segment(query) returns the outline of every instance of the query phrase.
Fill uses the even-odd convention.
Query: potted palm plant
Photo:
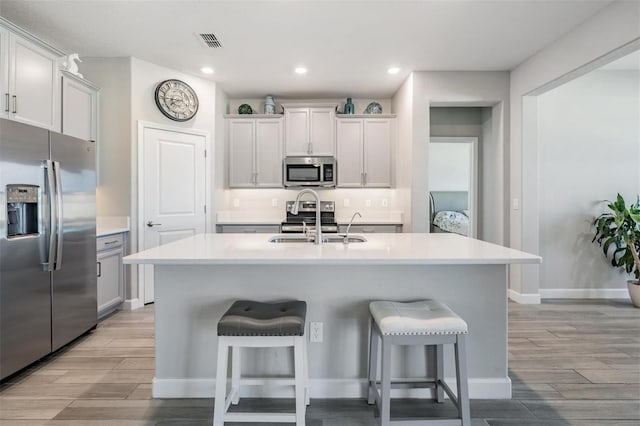
[[[612,266],[620,268],[635,278],[627,281],[630,296],[634,306],[640,307],[640,195],[635,202],[627,207],[624,198],[618,193],[616,201],[608,203],[609,211],[602,214],[594,222],[596,232],[592,242],[597,242],[603,249],[604,254],[608,259],[610,256]]]

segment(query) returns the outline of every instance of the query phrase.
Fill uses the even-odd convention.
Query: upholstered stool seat
[[[305,425],[306,406],[309,402],[308,387],[308,372],[306,339],[304,335],[306,316],[306,301],[291,301],[275,303],[267,303],[243,300],[234,302],[218,323],[218,357],[216,379],[216,390],[214,406],[214,426],[223,426],[225,422],[289,422],[301,426]],[[259,379],[253,378],[245,380],[241,379],[240,350],[245,348],[268,347],[292,347],[294,354],[294,377],[290,379]],[[296,412],[290,413],[227,412],[230,405],[239,403],[240,385],[264,385],[274,380],[279,385],[291,385],[295,387]],[[231,389],[227,396],[227,369],[229,348],[232,348],[231,378]]]
[[[466,334],[468,331],[466,322],[463,320],[448,307],[439,301],[433,300],[424,300],[414,302],[404,303],[388,301],[377,301],[369,303],[372,316],[383,335],[421,335],[444,334]]]
[[[300,336],[304,334],[306,314],[306,303],[302,301],[290,301],[278,303],[264,303],[244,300],[234,302],[218,322],[218,336]]]
[[[455,404],[459,415],[457,419],[438,419],[408,420],[410,425],[470,425],[470,414],[466,368],[465,339],[468,329],[466,322],[444,304],[435,300],[423,300],[413,302],[375,301],[370,303],[371,322],[369,368],[369,404],[376,403],[380,413],[380,425],[385,426],[402,424],[405,420],[392,420],[390,416],[391,389],[397,387],[433,387],[436,402],[444,402],[444,391]],[[391,381],[391,346],[395,345],[405,345],[436,346],[435,378],[416,381]],[[444,344],[453,344],[455,355],[457,396],[444,381]],[[382,346],[381,363],[381,378],[378,382],[378,368],[379,346]]]

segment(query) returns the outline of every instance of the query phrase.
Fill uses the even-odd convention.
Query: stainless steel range
[[[286,220],[281,225],[281,233],[305,233],[305,231],[314,231],[316,219],[316,201],[298,201],[298,215],[293,215],[291,211],[294,201],[286,201]],[[320,201],[321,217],[321,226],[322,233],[338,233],[338,226],[335,220],[335,203],[332,201]]]

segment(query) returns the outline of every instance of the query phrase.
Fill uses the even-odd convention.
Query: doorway
[[[197,234],[207,232],[207,215],[206,205],[207,199],[207,170],[206,151],[209,141],[209,136],[207,132],[148,123],[139,122],[139,154],[138,163],[139,183],[138,202],[139,206],[138,237],[138,250],[145,250]],[[143,304],[154,302],[153,265],[142,265],[138,268]]]
[[[431,137],[429,146],[428,167],[428,190],[430,207],[429,212],[429,228],[431,233],[455,233],[477,239],[478,210],[477,206],[478,164],[478,137]]]

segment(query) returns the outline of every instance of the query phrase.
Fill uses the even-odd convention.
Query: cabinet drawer
[[[388,224],[390,225],[352,225],[350,232],[351,233],[398,233],[402,232],[402,225]],[[340,232],[342,233],[346,232],[347,225],[340,225]]]
[[[276,234],[280,232],[280,225],[217,225],[217,233],[266,233]]]
[[[111,235],[97,238],[97,250],[98,252],[123,246],[124,242],[124,238],[123,234],[114,234],[116,235]]]

